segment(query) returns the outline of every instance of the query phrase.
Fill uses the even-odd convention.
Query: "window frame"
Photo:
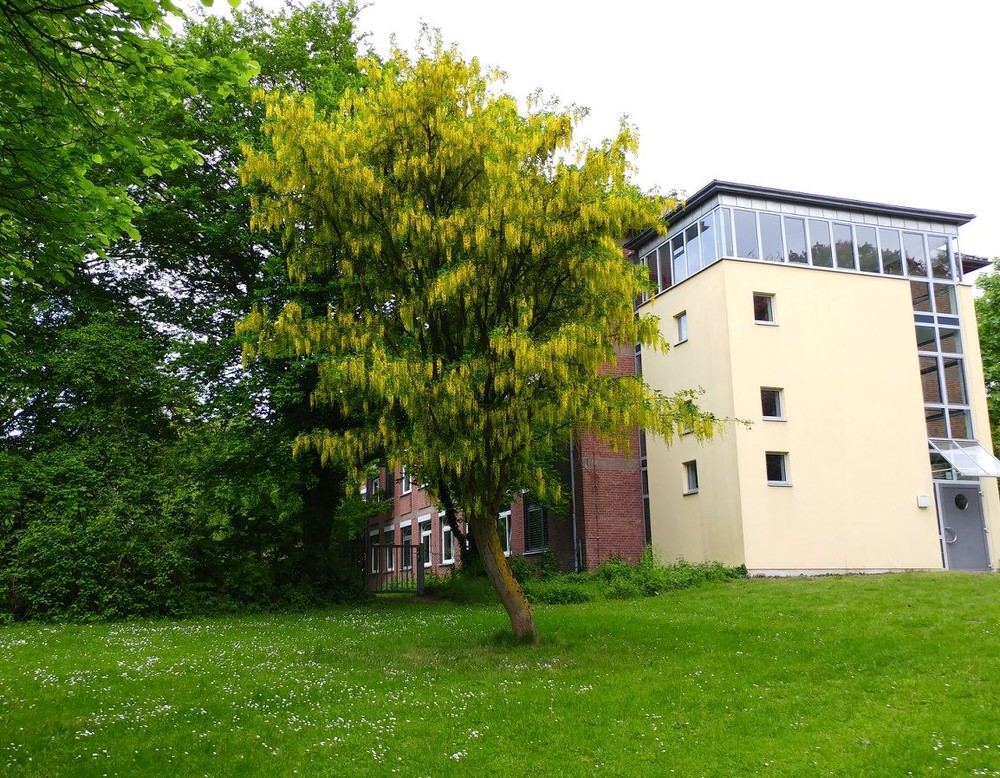
[[[786,421],[785,410],[785,406],[782,388],[778,387],[760,386],[761,410],[761,418],[765,421]],[[773,393],[775,401],[774,404],[777,411],[777,415],[769,415],[764,412],[766,408],[764,399],[765,393]]]
[[[400,523],[400,544],[402,551],[402,560],[401,569],[405,571],[413,570],[412,556],[413,536],[412,520],[407,520]]]
[[[421,552],[422,553],[426,543],[427,556],[423,563],[424,568],[432,567],[432,536],[433,524],[431,514],[425,514],[417,518]]]
[[[775,294],[764,292],[752,292],[753,303],[754,321],[756,325],[777,326],[775,310]],[[767,301],[767,312],[768,318],[758,318],[757,314],[758,312],[757,302],[758,298]]]
[[[548,525],[548,511],[546,507],[539,502],[528,499],[526,499],[524,505],[524,553],[527,554],[543,552],[549,548]],[[531,523],[531,516],[533,511],[538,511],[540,515],[541,529],[541,545],[535,545],[529,546],[529,541],[533,540],[533,534],[537,534],[530,531]]]
[[[511,557],[511,546],[512,536],[511,531],[512,527],[511,516],[511,509],[507,508],[498,514],[498,533],[500,537],[501,545],[505,557]],[[500,532],[501,528],[504,531]]]
[[[380,553],[381,547],[379,543],[380,530],[377,527],[369,531],[369,573],[372,575],[378,575],[380,571]]]
[[[768,486],[785,487],[792,485],[789,477],[788,456],[788,451],[767,451],[765,454],[765,473]],[[781,480],[772,480],[770,477],[770,457],[780,457],[779,461],[781,469]]]
[[[680,345],[688,341],[688,317],[687,312],[685,309],[674,316],[677,341],[676,339],[675,345]]]
[[[394,572],[394,547],[395,533],[394,524],[390,523],[383,528],[383,535],[391,541],[383,544],[385,548],[385,572]]]
[[[438,515],[440,528],[441,542],[441,565],[453,565],[455,562],[455,537],[453,529],[450,524],[446,524],[446,515],[445,511],[439,511]],[[446,536],[450,536],[450,555],[446,554]]]
[[[697,465],[697,460],[690,460],[683,463],[684,473],[684,488],[683,495],[686,496],[699,493],[699,479]]]
[[[405,466],[401,466],[401,475],[400,479],[401,487],[400,496],[410,494],[412,491],[412,477],[408,472],[408,468]]]

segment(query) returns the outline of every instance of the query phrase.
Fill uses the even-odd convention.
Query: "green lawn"
[[[84,626],[16,626],[0,628],[0,773],[43,776],[278,775],[721,775],[1000,775],[1000,575],[915,574],[894,576],[738,581],[711,584],[646,600],[537,608],[541,647],[515,647],[501,637],[507,620],[497,606],[386,602],[307,614]]]

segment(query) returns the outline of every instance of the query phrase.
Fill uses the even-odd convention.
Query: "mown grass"
[[[1000,576],[915,574],[893,576],[716,582],[654,598],[536,608],[543,643],[534,648],[511,645],[499,607],[395,601],[297,615],[72,626],[17,625],[0,628],[0,772],[16,775],[545,775],[939,775],[1000,775]]]

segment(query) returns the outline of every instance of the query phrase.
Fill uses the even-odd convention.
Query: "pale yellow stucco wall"
[[[698,442],[691,434],[675,438],[670,448],[662,438],[647,435],[647,455],[653,548],[666,560],[718,560],[735,566],[744,562],[736,440],[731,433],[706,443]],[[724,274],[709,270],[696,275],[648,303],[642,311],[660,316],[661,331],[671,347],[669,353],[643,351],[642,360],[644,378],[653,386],[667,393],[690,388],[705,389],[698,405],[722,418],[733,418],[733,399],[727,306],[707,303],[724,299]],[[684,495],[684,462],[693,460],[699,464],[699,493]],[[677,345],[675,315],[687,311],[689,340]]]
[[[734,423],[722,438],[701,445],[686,435],[669,447],[651,436],[647,444],[653,545],[664,559],[714,559],[764,572],[942,568],[942,557],[927,446],[909,283],[901,279],[728,259],[710,267],[665,292],[639,310],[660,316],[663,334],[674,343],[676,313],[687,311],[689,339],[665,354],[643,353],[643,373],[652,386],[666,390],[701,386],[705,391],[700,405],[720,416],[753,421],[750,429]],[[961,288],[959,294],[975,429],[985,446],[990,441],[970,290]],[[764,454],[768,451],[787,452],[791,487],[767,485]],[[782,388],[786,421],[761,420],[760,387]],[[776,327],[754,323],[752,293],[775,294]],[[983,480],[989,529],[997,537],[1000,503],[992,480]],[[696,495],[683,495],[683,462],[698,461],[700,488]],[[917,507],[918,494],[930,497],[930,507]]]

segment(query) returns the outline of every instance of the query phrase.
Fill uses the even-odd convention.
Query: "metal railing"
[[[366,563],[366,578],[370,589],[376,592],[407,592],[422,595],[424,591],[424,575],[425,569],[421,544],[369,544],[367,548]]]

